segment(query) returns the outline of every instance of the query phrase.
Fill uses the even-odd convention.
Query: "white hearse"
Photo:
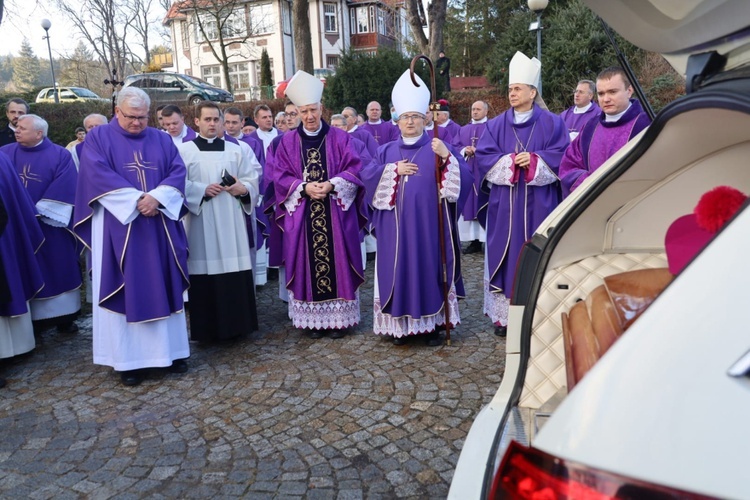
[[[562,330],[577,302],[591,303],[591,297],[612,276],[625,271],[667,268],[664,237],[672,221],[692,211],[702,194],[715,186],[728,185],[750,194],[750,2],[743,0],[582,0],[620,35],[646,50],[659,52],[687,78],[687,95],[664,108],[649,127],[598,170],[549,216],[522,251],[516,276],[508,329],[505,375],[492,401],[478,414],[465,441],[448,496],[453,499],[506,498],[552,499],[575,498],[750,498],[750,482],[744,457],[750,444],[750,318],[750,211],[747,202],[713,239],[668,285],[599,360],[591,361],[587,374],[577,378],[573,365],[580,363]]]

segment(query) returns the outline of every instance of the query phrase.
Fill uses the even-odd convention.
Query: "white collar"
[[[439,127],[444,128],[448,126],[451,122],[451,120],[449,117],[446,122],[442,124],[439,125]]]
[[[429,125],[427,125],[425,126],[425,130],[433,130],[434,128],[434,122]]]
[[[212,144],[217,138],[218,140],[218,136],[213,138],[207,138],[199,134],[199,138],[200,137],[205,140],[210,144]]]
[[[322,129],[322,120],[321,122],[318,129],[316,131],[312,132],[309,131],[303,128],[304,133],[310,136],[316,137],[321,131]]]
[[[487,118],[485,115],[485,117],[479,120],[476,120],[472,119],[471,122],[473,124],[478,124],[487,122]]]
[[[622,112],[615,115],[611,115],[605,114],[605,122],[615,122],[619,120],[629,109],[632,105],[632,102],[630,102],[627,108],[623,111]]]
[[[381,118],[374,122],[369,120],[369,118],[367,123],[369,123],[371,125],[378,125],[382,123],[382,122]]]
[[[581,114],[585,113],[592,107],[593,103],[594,102],[589,102],[589,104],[585,106],[581,107],[574,106],[573,113],[576,114]]]
[[[351,130],[348,130],[348,133],[352,133],[357,130],[358,126],[359,125],[355,125]]]
[[[405,145],[412,145],[419,141],[421,137],[421,136],[407,138],[402,136],[402,139]]]
[[[514,110],[514,123],[516,124],[520,124],[524,123],[530,119],[533,113],[533,106],[532,109],[528,111],[524,112],[518,112]]]

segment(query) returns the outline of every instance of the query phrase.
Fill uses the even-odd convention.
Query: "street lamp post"
[[[47,19],[42,19],[41,24],[47,35],[44,37],[47,41],[48,48],[50,61],[51,71],[53,83],[53,91],[54,95],[55,103],[59,103],[59,98],[55,79],[53,62],[50,43],[49,30],[51,26],[51,21]]]
[[[537,21],[530,24],[529,31],[536,31],[537,37],[537,59],[541,62],[542,58],[541,53],[541,42],[542,30],[541,17],[543,10],[548,6],[549,0],[527,0],[528,8],[537,14]],[[538,90],[540,97],[542,94],[542,80],[540,75]]]

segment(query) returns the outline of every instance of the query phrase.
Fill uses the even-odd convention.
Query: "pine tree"
[[[261,95],[265,98],[273,98],[273,79],[271,69],[270,59],[265,48],[262,51],[260,63],[261,67],[260,77]]]
[[[13,59],[13,83],[18,91],[30,91],[40,83],[41,68],[39,60],[33,51],[28,39],[24,38],[18,57]],[[50,76],[44,80],[51,81],[51,73]]]

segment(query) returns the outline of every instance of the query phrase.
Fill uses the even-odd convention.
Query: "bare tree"
[[[298,68],[313,75],[314,69],[309,13],[309,0],[293,0],[292,5],[293,29],[295,52],[295,56]]]
[[[138,44],[143,48],[145,55],[144,59],[140,62],[145,66],[151,62],[151,57],[149,41],[149,29],[154,25],[161,25],[153,18],[154,14],[155,0],[130,0],[130,2],[125,2],[132,20],[132,28],[139,40]]]
[[[59,11],[70,20],[84,38],[93,52],[108,69],[110,79],[116,79],[112,71],[116,70],[118,76],[122,77],[126,73],[126,69],[134,69],[131,60],[132,54],[127,42],[129,31],[132,25],[132,20],[122,8],[120,2],[109,0],[85,0],[75,3],[64,0],[56,0],[56,5]]]
[[[259,18],[246,10],[247,0],[185,0],[180,3],[180,11],[192,11],[190,24],[197,32],[221,66],[228,92],[233,92],[233,84],[229,72],[230,59],[234,57],[244,57],[230,47],[236,45],[244,50],[248,46],[244,42],[259,31],[263,31],[262,27],[272,21],[263,17]]]
[[[447,0],[433,0],[428,4],[427,13],[427,20],[424,19],[424,13],[421,0],[405,0],[407,19],[418,48],[424,54],[429,56],[433,61],[437,60],[439,53],[443,48],[443,27],[446,21]],[[426,23],[429,28],[430,38],[428,39],[424,32],[423,28]]]

